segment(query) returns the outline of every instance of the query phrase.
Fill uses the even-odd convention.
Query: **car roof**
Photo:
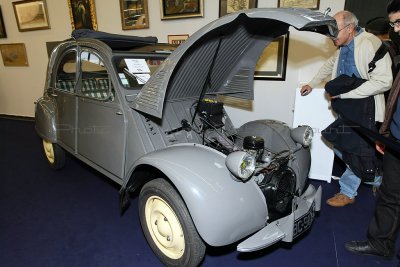
[[[90,29],[78,29],[73,31],[71,35],[73,39],[77,40],[84,39],[96,39],[101,41],[108,45],[112,50],[129,50],[150,45],[154,45],[158,43],[157,37],[149,36],[145,37],[137,36],[133,36],[114,34],[99,31],[95,31]]]

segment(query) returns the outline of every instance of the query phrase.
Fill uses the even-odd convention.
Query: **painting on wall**
[[[0,44],[0,48],[4,66],[28,66],[28,62],[26,50],[25,45],[24,43],[13,43],[11,44]]]
[[[55,47],[59,45],[59,44],[63,42],[61,41],[49,41],[51,42],[46,42],[46,48],[48,57],[49,59]]]
[[[204,11],[203,0],[160,0],[161,10],[161,20],[170,19],[186,18],[195,17],[203,17]]]
[[[282,7],[301,8],[305,8],[313,10],[319,10],[320,0],[278,0],[278,7]]]
[[[264,50],[257,63],[255,71],[254,79],[269,80],[285,80],[288,51],[289,34],[285,34],[273,40]]]
[[[1,10],[1,6],[0,9],[0,38],[6,38],[7,36],[4,23],[3,18],[2,12]]]
[[[225,15],[231,13],[242,10],[244,10],[257,7],[257,0],[220,0],[219,7],[219,15],[220,17]]]
[[[387,18],[387,12],[386,8],[388,1],[365,0],[361,1],[357,0],[345,0],[345,4],[344,9],[354,13],[358,19],[358,26],[365,27],[368,21],[372,19],[372,18],[381,17]]]
[[[18,28],[18,30],[22,32],[25,31],[48,29],[50,28],[46,3],[45,0],[36,1],[38,0],[27,0],[25,1],[12,2]]]
[[[72,29],[88,29],[97,30],[97,24],[96,17],[94,0],[67,0],[68,2],[69,9]]]
[[[168,35],[168,43],[171,44],[178,45],[182,43],[189,38],[189,34],[182,34],[178,35]]]
[[[138,0],[134,1],[132,0],[120,0],[120,8],[122,28],[123,30],[127,30],[140,29],[149,28],[148,2],[148,0]]]

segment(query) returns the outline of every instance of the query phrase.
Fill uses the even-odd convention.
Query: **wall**
[[[47,63],[46,42],[63,40],[70,37],[71,27],[67,0],[47,0],[47,5],[51,29],[23,32],[19,32],[17,26],[11,0],[0,0],[1,7],[8,38],[0,39],[0,43],[25,43],[29,63],[29,67],[6,67],[0,62],[0,114],[34,117],[34,101],[42,95],[44,85]],[[255,98],[250,111],[227,107],[227,111],[236,117],[233,121],[236,126],[246,121],[249,116],[254,119],[274,118],[292,125],[295,90],[301,82],[309,81],[318,69],[334,50],[333,44],[326,38],[314,33],[303,33],[291,28],[289,44],[289,54],[285,81],[255,81]],[[167,20],[160,21],[160,0],[148,0],[149,8],[150,28],[146,29],[123,31],[121,27],[119,0],[95,0],[96,13],[99,32],[103,31],[128,35],[149,36],[157,36],[160,42],[167,42],[167,34],[191,34],[208,23],[218,18],[219,8],[219,1],[213,0],[204,0],[204,17],[198,18]],[[328,7],[332,8],[331,15],[344,8],[344,0],[320,0],[320,10],[324,10]],[[258,0],[258,7],[277,7],[277,0]]]

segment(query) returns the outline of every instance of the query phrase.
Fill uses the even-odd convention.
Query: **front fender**
[[[266,202],[262,192],[252,180],[245,183],[234,181],[225,165],[225,155],[211,148],[197,144],[183,144],[174,146],[148,154],[138,160],[135,165],[135,168],[143,164],[154,166],[168,177],[181,195],[190,213],[198,232],[205,242],[213,246],[221,246],[230,244],[264,227],[267,219],[268,213]]]
[[[56,109],[56,103],[48,97],[41,97],[37,102],[35,108],[35,127],[36,131],[40,137],[44,139],[53,143],[57,143],[56,126],[56,117],[55,113]]]

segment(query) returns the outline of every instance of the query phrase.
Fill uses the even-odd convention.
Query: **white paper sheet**
[[[125,61],[129,71],[132,73],[150,73],[150,70],[147,64],[145,59],[125,59]]]

